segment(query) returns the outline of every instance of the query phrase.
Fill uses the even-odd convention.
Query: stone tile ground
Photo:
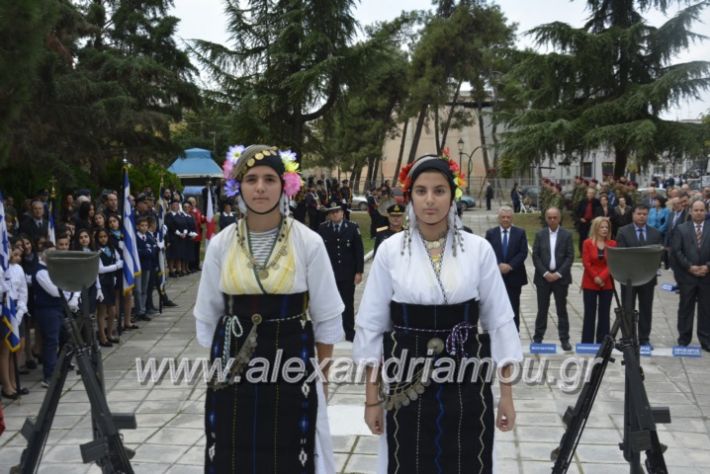
[[[194,358],[207,356],[195,340],[191,307],[195,299],[198,275],[171,281],[169,293],[180,306],[142,325],[141,329],[124,335],[121,344],[103,352],[107,397],[113,412],[136,412],[138,429],[123,431],[124,443],[137,451],[132,464],[137,473],[202,473],[204,443],[202,424],[204,385],[140,384],[136,375],[136,358],[161,357]],[[647,390],[652,403],[670,406],[673,423],[659,426],[660,440],[668,446],[666,461],[672,473],[705,473],[710,465],[710,358],[690,359],[656,356],[642,358]],[[575,402],[577,396],[566,394],[551,379],[537,385],[517,385],[514,390],[518,420],[513,432],[496,434],[499,473],[550,473],[550,451],[556,447],[564,430],[561,417],[567,406]],[[627,470],[617,444],[621,440],[623,421],[623,371],[618,361],[609,368],[570,472],[588,474],[619,473]],[[39,472],[64,473],[99,472],[98,468],[81,464],[78,446],[91,438],[88,399],[78,376],[72,373],[67,381]],[[331,386],[330,407],[336,462],[340,473],[374,473],[378,439],[368,435],[362,420],[363,387],[358,385]],[[25,441],[18,432],[27,415],[36,415],[45,392],[39,385],[39,370],[22,379],[32,392],[23,399],[5,404],[7,431],[0,439],[0,470],[18,463]],[[674,345],[678,295],[661,290],[659,284],[654,302],[654,326],[652,338],[657,354]],[[534,288],[529,284],[523,290],[521,336],[524,348],[528,346],[533,332],[536,307]],[[582,324],[582,299],[577,287],[570,287],[569,306],[572,341],[578,342]],[[466,212],[465,221],[478,235],[496,224],[496,215],[477,210]],[[550,364],[549,374],[557,374],[564,359],[563,354],[543,358]],[[336,347],[336,355],[349,357],[351,345],[343,342]],[[552,315],[546,342],[555,342],[556,326]],[[659,283],[673,281],[669,272],[663,272]],[[580,281],[581,266],[574,267],[575,281]],[[362,284],[355,299],[361,298]],[[528,259],[528,272],[533,270]]]

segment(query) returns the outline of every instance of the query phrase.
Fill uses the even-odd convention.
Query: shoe
[[[102,347],[113,347],[113,346],[112,342],[107,341],[105,342],[99,341],[99,345]]]
[[[178,305],[172,301],[170,300],[166,300],[163,305],[165,307],[177,307]]]
[[[677,343],[679,346],[686,347],[689,345],[689,342],[686,342],[679,340],[678,339]]]
[[[572,351],[572,347],[569,341],[561,341],[561,346],[562,350],[566,352],[570,352]]]
[[[26,395],[30,393],[29,389],[25,387],[22,387],[21,389],[16,392],[21,395]]]
[[[654,346],[648,340],[646,341],[640,341],[639,344],[641,346],[648,346],[652,351],[654,348]]]
[[[111,337],[107,339],[111,342],[110,343],[116,344],[120,343],[120,339],[117,337],[115,338]]]
[[[156,310],[154,309],[150,309],[146,311],[146,316],[154,316],[160,313]]]
[[[36,369],[37,367],[37,363],[35,360],[29,359],[28,361],[27,359],[25,366],[26,364],[27,369]]]
[[[133,323],[129,326],[123,326],[123,329],[126,330],[132,330],[139,329],[139,326]]]
[[[152,320],[152,318],[151,318],[145,314],[138,314],[136,317],[137,320],[146,321],[148,322]]]
[[[42,380],[40,385],[44,388],[48,388],[50,384],[49,381],[45,380]]]
[[[542,343],[543,339],[542,338],[534,337],[533,339],[533,343],[539,344]]]
[[[12,400],[16,400],[21,396],[16,392],[9,394],[7,393],[3,390],[0,392],[3,398],[6,398]]]

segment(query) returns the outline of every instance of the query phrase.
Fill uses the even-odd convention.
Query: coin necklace
[[[245,231],[248,242],[248,250],[245,246],[242,238],[238,241],[249,261],[248,267],[254,271],[260,280],[266,280],[269,276],[269,271],[278,269],[278,262],[280,258],[286,256],[288,253],[286,242],[290,229],[290,227],[284,218],[280,224],[278,232],[278,237],[274,239],[269,255],[263,265],[256,261],[251,250],[251,242],[248,230]],[[274,251],[277,245],[281,246],[274,256]]]

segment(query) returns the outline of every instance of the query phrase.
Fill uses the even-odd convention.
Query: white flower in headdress
[[[292,151],[290,149],[288,150],[279,150],[279,155],[283,161],[295,161],[296,159],[296,153]]]
[[[245,146],[241,145],[230,146],[226,155],[226,159],[232,163],[232,164],[236,164],[241,154],[245,150]]]

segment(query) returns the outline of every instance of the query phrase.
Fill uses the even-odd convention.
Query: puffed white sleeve
[[[223,253],[222,249],[226,247],[227,239],[234,234],[226,231],[215,235],[207,248],[205,256],[193,314],[196,320],[196,335],[198,343],[205,347],[211,347],[212,339],[219,320],[224,312],[224,302],[220,288],[221,270]]]
[[[26,313],[28,310],[27,306],[28,302],[28,288],[24,273],[22,269],[17,266],[13,276],[13,284],[16,290],[18,299],[18,312]]]
[[[333,344],[343,340],[344,334],[342,323],[342,314],[345,308],[338,291],[332,267],[324,244],[320,236],[316,236],[308,242],[308,251],[306,279],[309,296],[309,313],[313,322],[315,342],[327,344]]]
[[[392,277],[390,273],[390,266],[388,260],[390,244],[392,239],[387,239],[378,249],[368,275],[364,292],[355,321],[355,336],[353,344],[353,360],[357,364],[379,365],[383,350],[382,345],[383,333],[391,329],[390,306],[393,295]]]
[[[478,290],[480,297],[480,323],[482,330],[488,333],[491,341],[491,355],[496,364],[502,365],[512,362],[520,362],[523,358],[520,338],[514,322],[514,315],[497,262],[494,252],[489,243],[486,241],[481,244],[479,280]]]

